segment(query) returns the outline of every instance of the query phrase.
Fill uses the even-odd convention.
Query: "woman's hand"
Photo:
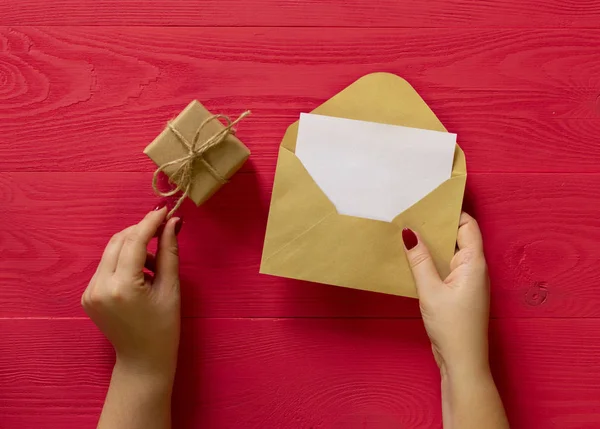
[[[488,371],[489,282],[480,231],[476,221],[466,213],[461,214],[457,238],[458,250],[451,262],[451,274],[445,279],[441,279],[426,247],[412,231],[404,229],[403,234],[408,258],[417,287],[421,311],[425,326],[431,342],[435,359],[442,372],[451,371]]]
[[[149,243],[159,230],[167,215],[167,207],[162,207],[147,214],[142,221],[114,235],[106,247],[98,267],[82,297],[82,305],[89,316],[114,346],[119,370],[132,374],[164,378],[168,382],[174,378],[176,365],[180,331],[180,300],[178,267],[179,261],[176,235],[181,225],[180,218],[172,218],[165,224],[159,237],[156,257],[147,251]],[[145,267],[155,275],[143,272]]]
[[[180,298],[178,266],[179,262],[176,236],[182,224],[180,218],[172,218],[161,228],[167,214],[167,207],[158,207],[155,211],[148,213],[141,222],[114,235],[106,247],[98,267],[82,297],[82,304],[86,312],[113,345],[116,352],[116,361],[102,413],[98,425],[98,429],[169,429],[171,425],[171,397],[176,367],[180,332]],[[159,235],[156,257],[147,250],[152,237]],[[144,268],[154,273],[144,272]]]
[[[451,262],[451,272],[446,279],[441,279],[425,244],[420,241],[415,233],[407,229],[402,231],[407,255],[414,277],[425,327],[432,344],[433,354],[442,374],[442,403],[443,427],[447,429],[457,428],[466,429],[476,428],[505,429],[509,427],[502,403],[491,374],[488,359],[489,283],[480,230],[475,220],[465,212],[461,214],[457,238],[458,249]]]

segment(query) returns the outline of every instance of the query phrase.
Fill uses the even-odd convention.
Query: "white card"
[[[295,153],[315,181],[341,214],[390,222],[399,214],[410,207],[451,177],[456,140],[456,134],[413,128],[301,113]]]

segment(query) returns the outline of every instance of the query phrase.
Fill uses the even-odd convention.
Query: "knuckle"
[[[139,234],[137,231],[133,230],[132,229],[125,237],[125,242],[131,244],[138,242]]]
[[[123,234],[122,236],[122,232],[118,232],[113,235],[112,236],[109,241],[109,244],[112,245],[116,244],[121,241]]]
[[[84,291],[81,297],[81,301],[80,301],[83,308],[85,308],[89,307],[91,303],[90,301],[90,297],[91,293],[95,288],[95,276],[94,276]]]
[[[120,288],[118,284],[111,288],[110,293],[110,300],[113,302],[120,302],[122,301],[124,296],[123,293],[123,289],[121,286]]]
[[[124,299],[126,290],[127,290],[131,282],[125,280],[120,278],[114,278],[107,292],[108,298],[112,301],[121,301]]]
[[[100,290],[96,289],[90,291],[89,292],[86,298],[86,308],[91,307],[97,307],[103,305],[105,301],[105,298],[103,294]]]
[[[167,252],[168,252],[174,256],[178,257],[179,255],[179,249],[177,245],[175,244],[167,247]]]
[[[118,233],[113,234],[110,239],[109,242],[113,243],[119,240],[121,236],[121,232],[116,232]]]
[[[461,215],[462,219],[465,223],[473,225],[477,225],[477,223],[476,219],[472,216],[465,212],[464,211]]]
[[[464,263],[468,263],[474,260],[477,255],[476,254],[477,252],[473,249],[464,249],[462,255],[462,262]]]
[[[471,264],[483,267],[486,265],[485,257],[481,249],[475,248],[466,248],[461,251],[460,259],[462,264]]]
[[[84,309],[88,307],[89,305],[89,299],[88,295],[87,290],[82,294],[80,302],[81,305]]]
[[[117,279],[107,279],[107,280],[87,289],[82,296],[81,302],[84,309],[102,308],[111,305],[112,303],[122,301],[124,298],[124,292],[125,290],[123,282]]]
[[[415,268],[426,262],[430,259],[430,257],[427,253],[421,252],[419,253],[413,254],[411,258],[410,259],[410,264],[411,268]]]

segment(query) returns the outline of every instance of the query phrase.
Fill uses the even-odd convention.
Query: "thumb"
[[[402,232],[402,237],[406,254],[417,288],[417,292],[419,296],[428,292],[433,286],[438,285],[442,281],[430,253],[425,245],[411,229],[405,228]]]
[[[160,284],[166,283],[172,285],[178,284],[179,270],[179,263],[178,244],[176,235],[181,227],[182,219],[174,217],[167,222],[158,241],[158,247],[156,257],[156,272],[155,283]]]

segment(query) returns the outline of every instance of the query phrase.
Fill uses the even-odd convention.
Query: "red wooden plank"
[[[178,1],[60,0],[50,3],[11,0],[0,3],[0,25],[49,25],[57,28],[0,28],[0,318],[0,427],[73,428],[94,427],[102,402],[113,358],[107,345],[88,320],[60,318],[82,316],[78,301],[109,235],[133,222],[156,202],[148,184],[153,166],[140,152],[172,115],[192,98],[200,98],[211,109],[233,114],[250,107],[255,114],[241,126],[239,136],[253,148],[253,162],[201,210],[185,205],[186,225],[181,238],[184,317],[181,360],[175,400],[176,427],[263,428],[441,427],[437,377],[415,301],[259,275],[257,271],[277,148],[286,126],[364,73],[385,70],[404,76],[414,85],[467,151],[470,172],[518,174],[470,174],[467,203],[482,224],[493,283],[492,334],[494,369],[514,428],[592,429],[600,426],[599,377],[588,369],[599,364],[600,319],[571,319],[600,316],[597,288],[600,228],[597,212],[600,177],[599,173],[600,91],[599,21],[600,0],[503,0],[482,3],[463,0],[340,2],[254,0],[252,4]],[[241,317],[303,317],[299,319],[229,319]],[[171,28],[131,28],[145,25],[175,26]],[[90,28],[79,25],[124,25]]]
[[[494,293],[494,317],[600,317],[600,299],[597,292],[600,275],[599,259],[600,221],[597,215],[600,174],[470,174],[465,205],[479,218],[484,234]],[[106,242],[113,233],[135,222],[156,204],[157,199],[151,194],[149,172],[120,174],[100,173],[24,173],[0,174],[0,200],[6,202],[0,214],[0,303],[0,316],[80,316],[79,296],[92,274]],[[184,206],[185,223],[181,237],[184,287],[184,315],[189,316],[218,317],[349,316],[382,317],[415,317],[419,313],[414,301],[260,275],[258,271],[273,171],[253,171],[250,166],[199,210],[188,202]]]
[[[419,320],[294,319],[278,320],[218,319],[186,319],[183,324],[179,369],[174,401],[175,428],[294,428],[410,427],[414,429],[440,427],[439,380],[425,333]],[[109,348],[88,320],[31,320],[0,320],[0,365],[3,381],[0,385],[0,421],[5,428],[70,428],[92,427],[99,413],[109,376],[111,359]],[[541,428],[594,429],[600,425],[600,374],[589,369],[600,365],[600,319],[534,320],[513,319],[492,321],[491,331],[493,368],[513,429]]]
[[[358,0],[332,1],[254,0],[251,5],[235,0],[205,0],[200,7],[197,2],[190,0],[171,2],[167,0],[155,0],[151,2],[136,0],[60,0],[49,3],[35,0],[9,0],[0,4],[0,25],[152,25],[175,26],[305,26],[408,27],[433,27],[438,26],[463,28],[464,26],[537,27],[596,27],[600,19],[600,3],[596,0],[579,1],[575,0],[523,0],[499,0],[492,2],[476,2],[465,0],[435,0],[424,2],[381,0],[374,4]]]
[[[450,130],[458,133],[461,144],[469,155],[469,171],[566,171],[599,172],[600,154],[597,143],[600,124],[600,83],[598,79],[600,30],[430,29],[331,29],[324,33],[321,29],[191,28],[85,28],[7,29],[0,30],[4,85],[0,91],[0,171],[147,171],[152,167],[140,151],[191,98],[198,97],[212,109],[234,114],[251,107],[255,114],[240,126],[240,136],[254,150],[257,167],[272,168],[280,139],[289,124],[363,74],[384,70],[404,76],[414,85]]]

